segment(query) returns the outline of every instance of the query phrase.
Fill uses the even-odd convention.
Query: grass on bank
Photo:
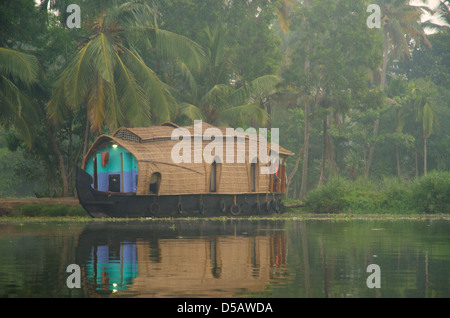
[[[62,204],[26,204],[21,206],[20,206],[8,213],[7,217],[61,217],[65,216],[74,217],[83,217],[87,216],[86,211],[80,206],[70,206]]]

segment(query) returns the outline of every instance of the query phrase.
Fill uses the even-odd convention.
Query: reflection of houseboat
[[[286,271],[288,248],[283,223],[264,220],[248,222],[244,221],[196,221],[188,223],[174,220],[170,222],[154,223],[127,221],[127,226],[117,222],[111,223],[95,222],[88,225],[79,237],[76,256],[76,264],[82,264],[83,274],[82,280],[85,297],[107,297],[113,293],[117,293],[115,297],[211,297],[234,297],[245,292],[264,292],[272,279],[284,276]]]
[[[277,145],[273,147],[258,134],[239,133],[227,127],[215,127],[205,123],[184,127],[180,127],[172,123],[166,123],[159,126],[140,128],[120,128],[112,136],[102,135],[93,143],[77,173],[77,191],[80,203],[92,217],[103,215],[114,217],[188,216],[199,215],[211,216],[226,215],[248,215],[281,212],[283,208],[282,200],[285,189],[286,175],[285,167],[287,158],[291,152]],[[191,160],[174,160],[174,154],[181,154]],[[208,133],[213,132],[212,138],[203,138]],[[210,160],[203,160],[208,153]],[[267,168],[276,166],[272,171]],[[173,137],[176,129],[176,138]]]

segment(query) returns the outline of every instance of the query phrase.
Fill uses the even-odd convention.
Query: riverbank
[[[36,216],[83,216],[87,215],[86,211],[80,205],[78,198],[74,197],[63,197],[59,198],[0,198],[0,216],[23,216],[27,217]],[[302,203],[295,200],[286,204],[286,208],[291,209],[304,207]]]
[[[392,222],[403,221],[420,222],[425,221],[429,222],[436,221],[450,221],[450,214],[423,214],[419,215],[399,214],[348,214],[344,213],[334,214],[309,214],[288,213],[280,215],[278,214],[272,216],[250,217],[204,217],[200,218],[196,217],[166,218],[135,218],[131,219],[127,218],[93,218],[87,215],[79,217],[71,216],[49,217],[18,217],[6,216],[0,217],[0,224],[13,224],[17,225],[32,224],[44,224],[85,223],[119,223],[133,224],[137,223],[170,222],[236,222],[247,221],[254,222],[267,221],[282,222],[286,221],[299,222],[344,222]]]
[[[59,198],[0,198],[0,216],[17,216],[25,212],[25,216],[35,216],[26,214],[34,214],[30,211],[34,210],[38,212],[44,210],[56,212],[56,210],[62,210],[58,214],[62,215],[65,211],[74,214],[86,214],[86,213],[79,203],[78,198],[74,197],[63,197]]]
[[[3,221],[29,221],[33,222],[46,221],[71,221],[75,220],[80,221],[112,221],[129,220],[131,219],[104,218],[92,219],[81,206],[77,198],[68,198],[0,198],[0,216]],[[291,200],[287,200],[285,213],[281,214],[274,213],[272,216],[254,216],[246,217],[246,219],[255,220],[267,219],[276,220],[334,220],[338,221],[361,220],[408,220],[439,219],[450,220],[450,213],[393,213],[389,210],[384,213],[358,213],[350,212],[320,213],[308,212],[299,201]],[[243,218],[229,216],[229,217],[198,218],[196,217],[176,218],[178,220],[186,219],[191,220],[203,219],[201,220],[237,220]],[[151,220],[155,221],[174,220],[173,218],[139,218],[133,220],[142,221],[147,221]]]

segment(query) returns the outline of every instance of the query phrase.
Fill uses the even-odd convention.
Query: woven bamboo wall
[[[151,175],[156,172],[161,173],[161,182],[159,194],[180,194],[203,193],[209,193],[211,163],[184,163],[176,164],[172,162],[171,155],[172,149],[178,141],[164,141],[144,145],[149,153],[140,153],[139,168],[138,194],[147,194]],[[245,163],[226,163],[226,148],[224,145],[224,158],[222,163],[217,164],[217,193],[242,193],[251,192],[250,166],[251,164],[248,160],[248,149],[246,150]],[[256,170],[256,192],[266,192],[269,188],[269,176],[259,173],[259,164]],[[192,150],[191,156],[192,162],[194,159],[194,151]],[[202,149],[209,143],[204,141]],[[235,149],[235,162],[237,161],[237,152]]]

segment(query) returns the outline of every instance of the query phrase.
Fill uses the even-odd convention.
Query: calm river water
[[[450,220],[445,219],[359,220],[313,219],[301,220],[239,220],[217,221],[182,220],[162,221],[148,220],[120,222],[104,221],[80,222],[55,221],[47,222],[20,221],[14,222],[0,221],[0,297],[217,297],[302,298],[385,297],[394,298],[450,297]],[[70,264],[78,264],[80,288],[68,288],[67,280],[75,277],[76,271],[66,271]],[[373,263],[377,269],[368,271]],[[380,283],[378,288],[371,283]]]

